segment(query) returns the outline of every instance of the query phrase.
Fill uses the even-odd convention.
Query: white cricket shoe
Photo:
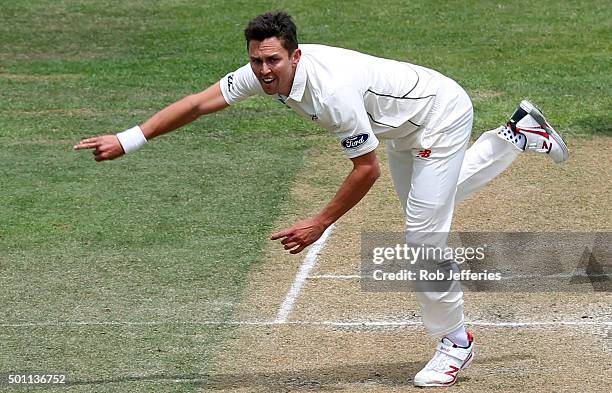
[[[519,150],[549,155],[556,162],[561,162],[569,159],[569,151],[566,144],[561,137],[546,120],[540,110],[535,105],[523,99],[505,127],[501,127],[498,131],[498,136],[514,144]]]
[[[444,337],[438,345],[435,353],[433,357],[425,366],[422,370],[418,372],[414,378],[414,385],[420,387],[441,387],[453,385],[456,381],[458,372],[470,366],[474,357],[474,349],[473,336],[471,332],[467,332],[469,344],[466,348],[456,346],[450,339]]]

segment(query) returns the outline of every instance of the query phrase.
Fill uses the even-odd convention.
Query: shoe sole
[[[520,104],[520,107],[523,109],[536,120],[541,127],[546,130],[551,137],[560,147],[563,155],[562,160],[557,162],[566,161],[569,157],[569,150],[567,146],[560,135],[547,123],[543,115],[539,109],[534,105],[527,100],[523,100]]]

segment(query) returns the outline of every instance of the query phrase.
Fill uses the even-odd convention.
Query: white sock
[[[463,347],[468,347],[469,343],[467,333],[464,325],[462,324],[461,326],[456,329],[445,336],[445,337],[449,339],[455,344],[458,346]]]

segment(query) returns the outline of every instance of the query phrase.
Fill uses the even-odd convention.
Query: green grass
[[[232,319],[233,306],[240,300],[248,271],[260,261],[260,254],[307,151],[328,136],[275,102],[257,99],[203,119],[178,132],[158,139],[136,154],[114,162],[95,164],[87,152],[73,152],[70,147],[82,137],[121,130],[143,121],[155,111],[189,93],[201,90],[246,61],[242,30],[248,19],[265,10],[284,8],[294,15],[300,29],[300,40],[349,47],[385,57],[401,59],[435,68],[459,81],[472,96],[476,109],[476,133],[502,122],[522,97],[529,97],[543,107],[554,124],[567,134],[610,135],[611,38],[610,5],[601,1],[564,2],[414,1],[329,3],[324,1],[283,2],[176,1],[2,1],[0,5],[0,194],[0,265],[2,324],[81,321],[151,323],[169,322],[159,325],[3,327],[0,331],[0,374],[15,371],[62,371],[77,383],[68,391],[193,391],[193,385],[171,383],[175,379],[203,379],[228,328],[171,322]]]

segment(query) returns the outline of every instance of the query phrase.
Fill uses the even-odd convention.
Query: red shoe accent
[[[469,354],[469,355],[462,364],[460,368],[458,368],[455,366],[448,366],[452,369],[444,373],[445,374],[450,376],[453,378],[451,381],[444,383],[443,384],[448,386],[454,384],[456,381],[458,370],[459,372],[462,368],[463,370],[464,365],[468,363],[472,357],[472,353]],[[473,335],[468,330],[468,339],[470,343],[471,344],[473,340]]]
[[[547,139],[549,139],[549,133],[545,131],[539,131],[528,129],[517,129],[518,132],[526,132],[536,134],[546,138]],[[541,126],[540,129],[542,129]]]
[[[457,374],[460,369],[456,367],[451,365],[452,366],[448,366],[452,369],[444,373],[445,374],[451,376],[453,379],[450,381],[443,384],[445,385],[450,385],[456,382]]]

